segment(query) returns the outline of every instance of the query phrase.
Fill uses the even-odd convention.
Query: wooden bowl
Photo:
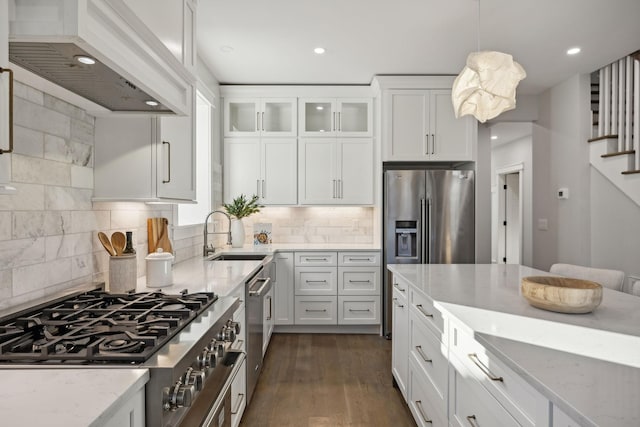
[[[602,301],[602,286],[595,282],[580,279],[550,276],[534,276],[521,278],[521,292],[525,299],[533,306],[545,310],[563,313],[588,313],[594,310]]]

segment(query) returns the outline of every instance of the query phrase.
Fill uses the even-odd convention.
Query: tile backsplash
[[[201,255],[203,241],[202,225],[175,227],[177,212],[176,206],[125,202],[93,203],[94,118],[82,109],[16,81],[14,91],[14,152],[11,156],[11,181],[18,191],[12,195],[0,195],[0,310],[37,299],[83,283],[107,281],[109,257],[97,238],[97,232],[132,231],[137,252],[138,277],[145,274],[145,257],[147,253],[147,234],[146,221],[148,217],[167,217],[170,225],[170,236],[177,262]],[[244,220],[247,244],[252,244],[253,222],[272,223],[273,243],[373,243],[373,208],[345,207],[270,207]],[[222,171],[218,165],[213,165],[213,202],[218,205],[222,197]],[[224,244],[224,238],[218,236],[213,238],[218,247]]]

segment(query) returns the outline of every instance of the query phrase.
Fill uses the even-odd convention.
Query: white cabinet
[[[373,190],[374,186],[373,169],[373,139],[365,138],[340,139],[332,138],[307,138],[299,141],[299,204],[321,204],[370,205],[374,203]]]
[[[259,195],[260,203],[266,205],[297,205],[297,146],[295,138],[226,138],[224,142],[224,198],[226,203],[230,203],[233,199],[241,194],[250,195]]]
[[[552,414],[552,427],[578,427],[581,425],[572,419],[565,413],[559,408],[555,405],[553,405]]]
[[[372,136],[372,98],[301,98],[299,102],[299,112],[300,136],[320,136],[365,137]]]
[[[474,119],[468,116],[456,119],[454,113],[451,100],[451,91],[444,89],[422,90],[402,90],[386,90],[383,96],[384,120],[384,136],[383,161],[473,161],[477,124]]]
[[[287,137],[293,137],[297,136],[296,98],[240,98],[230,97],[224,99],[224,137],[264,136]]]
[[[295,325],[337,325],[337,296],[333,295],[325,295],[323,296],[295,296]]]
[[[294,323],[294,270],[293,253],[281,253],[279,252],[274,255],[275,270],[274,279],[274,321],[276,325],[290,325]]]
[[[392,301],[393,305],[392,312],[392,374],[404,398],[408,401],[407,386],[408,373],[409,337],[409,314],[408,299],[406,295],[409,285],[394,276],[393,294]]]
[[[381,309],[380,295],[338,295],[338,325],[376,325],[380,324],[381,318],[380,307]]]
[[[418,426],[423,427],[448,427],[447,418],[446,405],[443,409],[438,396],[434,394],[433,388],[419,367],[414,358],[409,358],[407,393],[409,396],[408,405]],[[444,373],[445,379],[447,375],[447,368],[445,363]]]
[[[103,423],[97,421],[94,425],[105,427],[121,427],[125,426],[132,427],[145,427],[145,390],[144,385],[140,390],[136,391],[135,394],[123,402],[121,406],[116,410],[115,414]]]
[[[244,357],[238,372],[231,385],[231,427],[238,427],[240,423],[243,414],[246,408],[246,360]]]
[[[195,115],[182,117],[169,117],[165,116],[151,117],[97,117],[95,123],[94,201],[134,200],[141,201],[191,201],[195,199],[195,172]]]
[[[264,312],[263,327],[263,343],[262,350],[263,358],[266,353],[274,327],[274,288],[272,287],[265,295],[264,300],[263,298],[264,303],[263,314]]]

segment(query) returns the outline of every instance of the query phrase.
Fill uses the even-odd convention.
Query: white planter
[[[241,219],[232,219],[231,224],[231,231],[232,247],[237,248],[242,247],[244,244],[245,236],[244,227],[243,223]]]

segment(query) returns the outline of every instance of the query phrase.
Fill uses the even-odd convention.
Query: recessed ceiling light
[[[322,106],[316,106],[316,109],[321,111],[322,110],[325,108]]]
[[[493,135],[491,136],[491,140],[495,140],[499,138],[497,137],[499,136]]]
[[[75,60],[83,64],[90,65],[92,65],[96,63],[96,60],[88,56],[84,55],[78,55],[73,58],[77,59]]]
[[[220,49],[222,52],[227,53],[233,52],[234,48],[230,46],[226,45],[222,46],[221,45]]]
[[[315,53],[320,55],[325,53],[325,49],[321,47],[316,47],[314,50]]]
[[[568,49],[566,53],[569,55],[573,55],[577,54],[582,50],[578,47],[575,47]]]
[[[154,107],[159,105],[160,104],[156,101],[152,100],[148,100],[144,102],[146,103],[144,104],[146,104],[150,106],[154,106]]]

